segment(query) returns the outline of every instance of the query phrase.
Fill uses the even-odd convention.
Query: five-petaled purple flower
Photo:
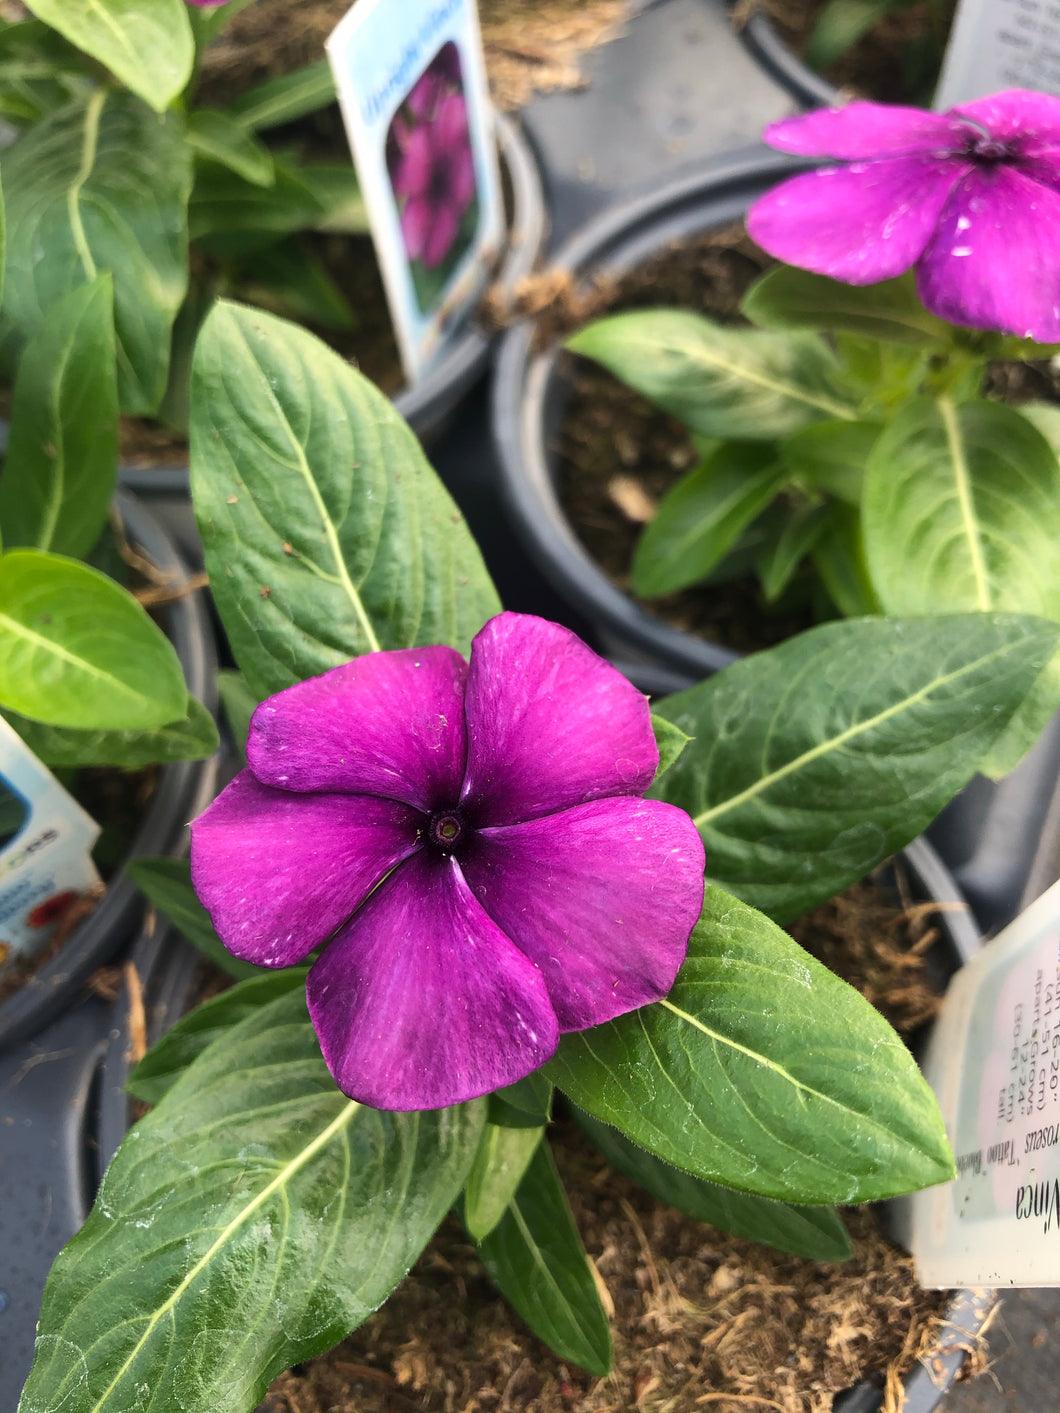
[[[437,100],[432,117],[409,128],[402,136],[392,172],[394,194],[404,202],[401,214],[401,225],[408,256],[432,269],[442,264],[457,239],[461,221],[475,194],[475,177],[465,101],[460,93],[452,92]]]
[[[1046,342],[1060,340],[1060,99],[1025,90],[1011,90],[939,113],[860,101],[772,124],[763,135],[770,145],[790,153],[848,161],[849,165],[813,171],[788,180],[756,203],[747,218],[750,235],[769,253],[790,264],[858,286],[896,277],[915,265],[921,300],[930,311],[952,323],[1008,332]]]
[[[272,968],[293,965],[325,943],[307,978],[308,1006],[329,1070],[347,1096],[382,1109],[409,1110],[446,1106],[515,1082],[551,1057],[561,1033],[592,1027],[666,995],[674,981],[703,901],[704,850],[691,818],[670,804],[640,798],[657,770],[658,756],[646,698],[571,632],[537,617],[503,613],[488,622],[473,642],[470,663],[445,646],[373,653],[280,692],[257,708],[251,723],[245,768],[191,827],[193,884],[228,949],[240,958]]]

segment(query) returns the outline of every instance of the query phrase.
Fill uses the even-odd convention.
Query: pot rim
[[[738,35],[761,66],[805,108],[841,106],[851,95],[821,75],[796,53],[783,37],[770,15],[756,5],[748,17],[736,26]]]
[[[504,334],[497,357],[491,408],[492,433],[504,502],[516,529],[538,567],[582,615],[655,664],[701,679],[740,658],[741,653],[670,625],[615,586],[577,538],[554,487],[545,430],[547,405],[562,348],[554,342],[542,350],[534,350],[535,320],[525,318]],[[557,252],[551,263],[585,283],[597,270],[620,277],[670,241],[687,238],[744,212],[750,201],[775,182],[814,165],[764,148],[754,154],[683,172],[614,207],[582,228]]]
[[[43,963],[20,989],[0,1003],[0,1050],[33,1036],[77,999],[84,979],[129,940],[145,909],[139,891],[125,872],[125,866],[134,856],[172,852],[182,835],[187,819],[206,805],[211,796],[217,768],[217,755],[206,760],[173,762],[160,766],[158,783],[124,859],[95,911],[77,928],[53,957]],[[165,605],[160,615],[164,630],[176,650],[190,692],[216,716],[217,652],[206,609],[199,594],[191,594]],[[115,499],[127,535],[160,571],[178,582],[190,578],[190,571],[163,525],[140,501],[123,490]]]

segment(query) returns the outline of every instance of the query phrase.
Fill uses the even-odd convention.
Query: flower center
[[[1019,155],[1013,144],[996,138],[984,131],[974,128],[969,131],[962,154],[981,166],[993,166],[1013,160]]]
[[[460,813],[450,810],[437,812],[431,817],[427,831],[430,842],[443,852],[452,852],[464,837],[465,825]]]

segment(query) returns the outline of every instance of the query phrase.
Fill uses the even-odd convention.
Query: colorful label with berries
[[[500,251],[504,220],[493,128],[475,0],[359,0],[330,36],[327,47],[405,370],[410,381],[421,375],[472,315]]]
[[[1060,95],[1060,4],[1055,0],[960,0],[953,22],[934,106],[944,109],[1007,89],[1020,88]]]
[[[953,979],[923,1067],[939,1098],[955,1157],[958,1176],[950,1183],[918,1194],[912,1200],[912,1245],[921,1282],[930,1287],[1060,1285],[1060,887],[1058,883],[1039,899]]]
[[[8,724],[0,718],[0,974],[17,959],[25,959],[40,950],[81,911],[84,901],[98,889],[101,883],[90,854],[100,831],[98,826],[31,751]]]

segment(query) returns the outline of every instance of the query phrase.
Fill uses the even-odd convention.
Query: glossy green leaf
[[[273,77],[237,96],[228,111],[250,130],[264,130],[291,122],[336,102],[335,85],[329,62],[324,59],[293,72]]]
[[[194,43],[185,0],[26,0],[27,9],[81,50],[108,68],[128,88],[161,113],[183,91],[191,76],[194,53]]]
[[[862,996],[813,958],[766,917],[714,885],[710,886],[684,964],[669,997],[600,1027],[564,1036],[547,1072],[574,1102],[659,1158],[711,1182],[776,1200],[821,1204],[864,1202],[920,1189],[952,1177],[954,1169],[937,1101],[900,1037]]]
[[[783,463],[792,477],[807,487],[827,492],[845,503],[855,507],[860,505],[865,467],[881,430],[880,426],[871,422],[834,420],[813,424],[783,441],[778,449]]]
[[[757,564],[764,596],[768,602],[776,602],[790,585],[805,558],[809,555],[826,530],[829,522],[829,508],[820,505],[804,504],[792,508],[778,536],[759,553]]]
[[[476,1242],[489,1235],[495,1228],[513,1199],[545,1130],[541,1127],[510,1126],[487,1122],[466,1185],[464,1195],[464,1219],[469,1233]]]
[[[638,541],[632,565],[632,584],[636,593],[644,598],[659,597],[702,580],[717,566],[750,524],[765,510],[786,481],[786,472],[778,463],[773,446],[738,441],[721,446],[668,492]]]
[[[794,1255],[821,1262],[844,1261],[852,1255],[852,1245],[840,1218],[833,1208],[794,1205],[720,1187],[671,1166],[627,1139],[614,1128],[576,1108],[575,1119],[609,1164],[662,1202],[721,1230]]]
[[[250,304],[330,330],[348,330],[356,326],[356,319],[349,302],[321,259],[299,238],[293,237],[251,255],[235,273],[233,286]]]
[[[785,436],[822,417],[854,418],[836,384],[837,363],[825,343],[812,333],[765,332],[722,327],[696,314],[678,310],[647,310],[614,315],[587,326],[568,340],[568,348],[605,366],[614,375],[695,431],[714,437],[765,441]]]
[[[977,769],[1060,642],[1060,626],[1041,619],[1006,614],[973,614],[905,620],[872,618],[826,624],[733,665],[699,685],[655,704],[657,710],[695,738],[652,793],[689,811],[705,841],[710,879],[782,921],[792,918],[856,881],[920,833]]]
[[[443,642],[466,652],[474,632],[499,609],[497,596],[467,527],[404,422],[372,385],[314,337],[269,315],[221,302],[207,321],[197,347],[193,383],[191,446],[192,491],[214,597],[249,688],[262,697],[368,651]]]
[[[184,938],[209,960],[235,979],[260,977],[263,970],[233,956],[224,946],[217,935],[208,914],[199,901],[191,882],[189,865],[186,859],[158,858],[138,858],[129,865],[128,873],[152,905],[173,924]]]
[[[88,730],[131,730],[155,728],[184,718],[189,708],[180,662],[171,644],[132,596],[100,572],[70,559],[33,550],[16,550],[0,556],[0,706],[49,725]]]
[[[1048,723],[1060,707],[1060,650],[1049,661],[1019,708],[980,765],[980,772],[996,781],[1013,771],[1038,740]]]
[[[1060,405],[1049,402],[1031,402],[1020,405],[1019,410],[1021,415],[1031,421],[1051,445],[1055,453],[1060,457]]]
[[[0,520],[5,548],[32,547],[81,558],[93,548],[105,524],[116,483],[118,455],[118,414],[112,284],[109,275],[102,275],[65,296],[52,306],[23,351],[13,394],[9,444],[0,483]]]
[[[4,713],[7,720],[40,759],[52,767],[112,766],[127,770],[138,770],[154,764],[203,759],[212,755],[219,747],[217,727],[209,711],[195,698],[189,696],[187,713],[183,719],[153,730],[131,731],[79,730],[46,725],[9,712]]]
[[[331,1348],[375,1310],[408,1271],[461,1189],[478,1145],[485,1106],[479,1103],[429,1113],[385,1114],[349,1101],[336,1089],[327,1072],[299,989],[255,1011],[212,1043],[125,1140],[109,1169],[87,1224],[58,1257],[45,1289],[35,1362],[22,1397],[22,1413],[77,1407],[97,1413],[249,1413],[279,1371]]]
[[[665,718],[652,712],[651,722],[660,757],[655,779],[657,779],[676,762],[688,744],[690,739],[683,731]]]
[[[180,116],[172,113],[161,119],[130,95],[100,88],[84,103],[72,103],[27,131],[0,159],[8,206],[8,235],[3,316],[4,343],[9,359],[39,328],[49,309],[67,294],[107,271],[113,277],[120,400],[123,410],[134,415],[154,412],[166,390],[171,329],[187,286],[186,204],[190,187],[190,161]]]
[[[612,1355],[610,1330],[593,1275],[547,1142],[539,1142],[521,1184],[501,1221],[477,1247],[488,1273],[520,1317],[558,1356],[600,1376],[610,1371]]]
[[[741,307],[747,318],[760,327],[773,330],[843,331],[885,340],[918,345],[934,345],[950,341],[950,327],[926,311],[920,301],[912,274],[866,286],[850,285],[786,265],[775,266],[758,279],[745,296]]]
[[[252,1014],[256,1014],[279,997],[304,988],[308,968],[297,967],[274,971],[260,971],[204,1002],[180,1018],[134,1067],[125,1088],[134,1097],[153,1105],[158,1103],[189,1067],[212,1043]]]
[[[893,14],[896,0],[828,0],[817,16],[806,49],[806,61],[815,68],[826,68],[837,61],[878,23]]]
[[[880,606],[871,582],[865,561],[860,513],[853,507],[844,503],[835,503],[829,507],[826,527],[813,546],[812,557],[819,576],[834,605],[842,615],[853,618],[879,614]]]
[[[356,170],[350,162],[318,163],[303,164],[297,170],[300,179],[314,195],[320,204],[322,211],[314,226],[316,230],[344,234],[360,234],[369,231],[368,217]]]
[[[221,704],[231,737],[241,762],[245,764],[246,746],[251,716],[259,703],[240,673],[223,669],[218,675],[218,688]]]
[[[327,209],[323,200],[303,179],[299,171],[288,163],[274,159],[274,180],[266,187],[238,176],[227,166],[214,161],[202,161],[198,164],[189,209],[191,238],[212,254],[227,258],[246,257],[277,243],[295,231],[314,228],[324,217]]]
[[[489,1097],[489,1122],[504,1126],[513,1127],[540,1127],[548,1124],[552,1118],[553,1085],[539,1069],[512,1085],[494,1091]]]
[[[269,188],[275,180],[275,168],[273,159],[269,151],[245,126],[225,112],[211,109],[198,109],[189,114],[187,128],[189,144],[196,153],[213,161],[253,185]]]
[[[1060,554],[1056,544],[1060,519],[1060,460],[1040,431],[1014,409],[984,399],[956,404],[946,398],[920,398],[906,407],[881,435],[868,464],[862,513],[863,534],[870,575],[884,610],[891,614],[944,613],[971,609],[1016,611],[1060,618]]]

